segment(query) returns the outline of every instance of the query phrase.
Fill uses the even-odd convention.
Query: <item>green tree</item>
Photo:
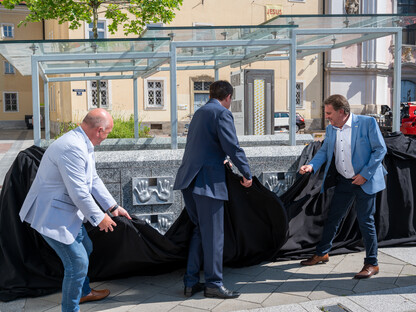
[[[93,23],[93,38],[98,39],[97,24],[99,15],[103,13],[108,22],[108,29],[111,34],[115,33],[121,24],[125,35],[132,34],[138,35],[143,31],[146,24],[160,22],[166,23],[172,21],[175,15],[174,10],[179,8],[182,4],[183,0],[117,0],[113,1],[103,0],[46,0],[42,1],[38,0],[27,0],[25,3],[30,12],[26,18],[18,26],[25,25],[29,22],[39,22],[43,20],[56,20],[61,24],[67,22],[69,23],[69,28],[74,30],[80,27],[82,22]],[[22,0],[2,0],[1,4],[8,9],[14,9],[16,5],[20,4]],[[101,107],[101,100],[100,81],[97,80],[97,107]],[[99,77],[99,72],[95,74]]]
[[[94,39],[98,38],[97,29],[97,23],[99,14],[104,14],[105,18],[109,21],[108,28],[109,32],[113,34],[117,31],[119,26],[123,26],[124,35],[135,34],[139,35],[143,30],[146,24],[160,22],[167,23],[171,21],[175,16],[174,10],[178,9],[184,0],[116,0],[112,1],[104,0],[28,0],[24,1],[30,12],[26,19],[18,25],[25,24],[29,22],[38,22],[44,20],[56,20],[61,24],[68,21],[70,29],[76,29],[80,27],[82,22],[93,23]],[[9,9],[13,9],[23,1],[19,0],[3,0],[0,4]]]

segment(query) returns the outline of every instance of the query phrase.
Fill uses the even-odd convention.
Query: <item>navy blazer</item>
[[[384,177],[388,173],[382,165],[382,161],[387,151],[385,143],[376,120],[372,117],[352,114],[351,135],[351,151],[352,163],[355,174],[359,174],[367,180],[361,187],[366,194],[374,194],[382,190],[386,187]],[[324,142],[321,148],[310,162],[313,167],[314,172],[317,172],[321,165],[326,162],[324,179],[326,176],[334,153],[337,131],[330,124],[326,129],[326,134]],[[324,183],[320,192],[323,192]]]
[[[174,185],[174,190],[179,190],[186,189],[195,178],[193,193],[221,200],[228,200],[228,192],[226,187],[224,161],[228,155],[232,162],[246,179],[251,179],[252,177],[245,153],[239,145],[234,124],[232,113],[221,105],[219,101],[215,99],[210,99],[206,104],[195,112],[189,127],[186,145],[181,165],[178,171]]]

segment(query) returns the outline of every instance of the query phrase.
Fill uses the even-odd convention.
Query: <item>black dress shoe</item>
[[[198,283],[194,285],[191,287],[187,287],[185,286],[184,290],[184,294],[186,297],[190,297],[197,293],[202,291],[203,289],[204,291],[204,284],[198,282]]]
[[[225,299],[236,298],[240,296],[240,293],[235,291],[231,291],[227,289],[223,286],[216,288],[205,287],[204,296],[210,298],[220,298]]]

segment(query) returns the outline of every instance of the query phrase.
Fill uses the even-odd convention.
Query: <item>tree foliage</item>
[[[26,19],[20,23],[25,25],[29,22],[38,22],[44,20],[57,20],[60,24],[68,22],[70,29],[76,29],[80,27],[82,22],[93,23],[95,27],[99,14],[104,14],[105,18],[109,21],[108,30],[112,35],[117,31],[119,26],[122,26],[125,35],[130,34],[135,34],[139,35],[143,30],[146,24],[160,22],[166,23],[171,21],[175,15],[174,10],[179,8],[182,4],[183,0],[117,0],[113,1],[103,0],[28,0],[24,1],[30,12]],[[14,9],[16,5],[20,4],[22,0],[3,0],[0,4],[9,9]]]

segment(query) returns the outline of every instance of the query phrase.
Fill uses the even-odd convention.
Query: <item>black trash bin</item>
[[[33,129],[33,120],[32,122],[33,118],[32,120],[33,115],[25,115],[25,123],[27,127],[27,129]]]

